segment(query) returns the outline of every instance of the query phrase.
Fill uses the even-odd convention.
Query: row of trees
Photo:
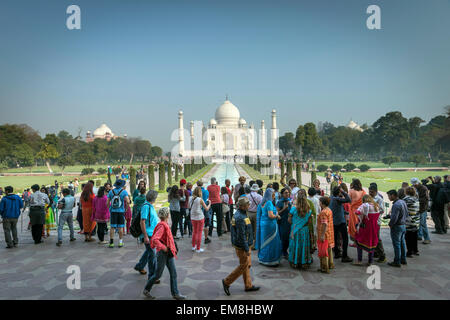
[[[424,156],[415,160],[421,160],[426,157],[430,160],[450,161],[450,106],[446,106],[446,115],[436,116],[427,123],[419,117],[406,118],[398,111],[390,112],[376,120],[372,125],[362,125],[363,132],[343,126],[335,126],[329,122],[322,123],[318,129],[314,123],[307,123],[298,127],[295,133],[288,132],[279,138],[279,147],[285,156],[296,159],[330,159],[337,161],[350,159],[354,161],[379,160],[389,157],[397,157],[402,161],[411,161],[412,156]]]
[[[55,164],[59,166],[62,170],[69,165],[81,164],[89,167],[97,163],[120,162],[126,161],[131,163],[134,161],[152,161],[162,157],[163,151],[160,147],[151,145],[149,141],[138,138],[119,138],[109,141],[101,139],[96,139],[90,143],[83,142],[80,137],[74,137],[65,131],[61,131],[57,134],[48,134],[43,138],[34,130],[26,125],[11,125],[8,124],[0,126],[0,165],[2,168],[21,167],[29,167],[40,164],[46,164],[50,172],[52,172],[50,165]]]

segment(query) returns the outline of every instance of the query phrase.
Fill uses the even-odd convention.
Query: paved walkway
[[[419,244],[420,256],[408,259],[408,265],[398,269],[381,264],[381,290],[369,290],[366,285],[369,275],[364,267],[358,267],[336,261],[336,269],[328,275],[317,273],[318,264],[317,253],[309,271],[299,271],[290,268],[288,262],[284,259],[278,268],[270,268],[260,265],[254,251],[252,257],[253,262],[251,273],[255,284],[261,286],[261,290],[253,293],[245,293],[242,279],[238,279],[231,287],[231,297],[225,296],[220,281],[237,266],[237,260],[230,242],[230,235],[226,234],[219,239],[214,232],[213,241],[205,247],[205,252],[200,254],[191,252],[190,237],[178,241],[180,252],[177,262],[178,284],[181,293],[189,295],[189,299],[218,299],[231,300],[276,299],[390,299],[450,299],[450,235],[432,235],[432,244],[428,245]],[[82,236],[77,234],[77,241],[69,244],[68,231],[64,231],[63,247],[56,247],[56,231],[52,231],[50,238],[40,245],[34,245],[29,231],[20,232],[20,243],[17,249],[5,249],[2,235],[0,246],[0,299],[143,299],[142,292],[146,278],[132,269],[143,251],[143,247],[137,244],[135,239],[130,236],[125,237],[125,247],[111,249],[96,243],[85,243]],[[81,290],[68,290],[66,283],[67,279],[66,268],[71,265],[78,265],[81,269]],[[169,285],[169,276],[167,270],[163,274],[161,284],[155,286],[152,292],[158,299],[171,299]],[[394,256],[388,229],[382,229],[382,238],[389,261]],[[350,257],[356,258],[356,249],[349,248]],[[205,182],[211,177],[212,171],[204,177]]]

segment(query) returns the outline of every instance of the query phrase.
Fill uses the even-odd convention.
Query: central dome
[[[216,110],[215,117],[215,118],[219,124],[236,124],[239,122],[240,118],[240,114],[239,109],[228,100],[227,100]]]
[[[93,132],[94,136],[105,136],[106,134],[110,134],[112,136],[113,134],[111,130],[106,124],[103,124]]]

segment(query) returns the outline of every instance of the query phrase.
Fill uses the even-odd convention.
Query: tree
[[[179,165],[177,164],[175,164],[175,181],[179,181]]]
[[[160,147],[156,146],[152,146],[151,149],[151,155],[152,159],[156,158],[160,158],[162,156],[163,152],[163,151]]]
[[[281,175],[283,177],[285,173],[285,162],[282,158],[280,161],[280,165]]]
[[[70,157],[66,156],[62,156],[57,159],[57,164],[61,169],[62,176],[64,173],[64,171],[67,166],[69,166],[74,165],[74,161]]]
[[[150,156],[152,147],[150,142],[146,140],[138,140],[135,142],[135,146],[136,156],[141,158],[141,161],[145,161],[145,158]]]
[[[26,167],[30,166],[29,167],[33,166],[34,160],[35,158],[33,149],[28,145],[23,143],[18,145],[14,146],[14,150],[12,155],[17,163],[21,166]]]
[[[149,164],[148,167],[148,173],[149,189],[153,190],[155,187],[155,181],[154,170],[154,166],[153,164]]]
[[[288,160],[287,163],[287,170],[288,176],[289,178],[293,178],[293,164],[291,160]]]
[[[136,189],[136,170],[135,168],[131,166],[129,169],[130,181],[130,192],[132,196],[133,194]]]
[[[59,154],[55,146],[47,143],[46,143],[42,145],[41,149],[36,156],[37,156],[37,158],[41,159],[45,162],[50,173],[54,173],[50,166],[50,160],[55,159],[59,157]]]
[[[167,166],[168,183],[170,185],[172,185],[173,180],[172,177],[173,179],[172,172],[172,161],[173,160],[169,159],[169,162]]]
[[[409,161],[414,163],[416,168],[421,164],[427,163],[426,162],[426,157],[422,154],[417,154],[410,157]]]
[[[337,172],[341,170],[342,169],[342,165],[336,164],[331,165],[330,167],[333,172]]]
[[[316,157],[323,151],[323,146],[322,141],[317,132],[315,124],[309,122],[304,125],[297,128],[295,140],[296,146],[302,150],[304,154],[309,156]]]
[[[165,184],[166,186],[165,177],[165,166],[164,162],[161,162],[159,165],[159,190],[161,191],[165,191]]]
[[[293,153],[295,149],[295,141],[293,133],[289,132],[287,132],[287,133],[279,138],[279,148],[283,153],[285,156],[290,153]]]
[[[349,172],[355,169],[356,167],[357,166],[352,163],[348,163],[344,165],[343,168],[347,171]]]
[[[296,176],[297,184],[300,188],[302,184],[301,164],[302,163],[297,162],[296,165]]]
[[[383,157],[382,162],[390,167],[393,163],[400,162],[400,158],[397,156],[389,156],[384,158]]]

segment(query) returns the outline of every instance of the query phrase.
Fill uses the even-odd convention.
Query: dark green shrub
[[[361,172],[367,172],[370,168],[371,167],[365,164],[363,164],[358,167],[359,168]]]
[[[83,170],[82,168],[81,175],[88,175],[93,173],[94,171],[94,169],[92,168],[84,168]]]
[[[320,172],[325,172],[328,168],[328,166],[323,164],[321,164],[317,166],[317,170]]]
[[[336,172],[341,170],[342,168],[342,166],[338,164],[332,164],[334,165],[330,165],[332,166],[330,167],[333,172]]]
[[[352,163],[348,163],[344,165],[343,168],[348,172],[349,172],[355,169],[356,167],[357,166]]]
[[[107,170],[103,168],[99,168],[98,167],[97,172],[102,175],[107,173]]]

